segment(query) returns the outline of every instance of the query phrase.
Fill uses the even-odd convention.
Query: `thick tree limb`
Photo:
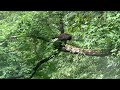
[[[113,53],[109,51],[111,50],[103,51],[97,50],[83,49],[79,48],[69,45],[64,45],[66,46],[62,48],[63,51],[70,52],[76,54],[86,55],[91,56],[104,56],[111,55]]]
[[[57,52],[48,57],[44,59],[39,61],[33,69],[32,71],[34,71],[32,73],[28,79],[31,79],[35,74],[39,67],[44,63],[48,61],[54,57],[55,56],[59,54],[59,52]]]

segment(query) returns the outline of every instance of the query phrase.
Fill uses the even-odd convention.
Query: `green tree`
[[[85,78],[120,78],[119,73],[120,54],[119,50],[120,40],[120,27],[119,29],[120,21],[120,11],[1,11],[0,14],[0,78],[26,78],[30,76],[35,66],[38,65],[38,69],[33,78],[38,78],[57,79],[55,78],[63,79],[68,78],[72,79]],[[67,43],[78,48],[92,50],[99,50],[113,53],[109,56],[100,57],[98,56],[90,56],[75,54],[68,52],[59,52],[58,56],[53,54],[58,51],[53,47],[54,45],[53,38],[64,32],[72,35],[72,40]],[[41,67],[39,67],[39,62],[42,61]],[[43,62],[48,61],[45,63]]]

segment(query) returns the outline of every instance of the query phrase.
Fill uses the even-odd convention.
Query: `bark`
[[[65,45],[65,47],[62,47],[62,50],[67,52],[71,52],[71,53],[84,55],[93,56],[105,56],[113,54],[112,53],[112,52],[109,51],[111,50],[100,51],[102,50],[95,50],[85,49],[77,48],[73,46],[69,45]]]

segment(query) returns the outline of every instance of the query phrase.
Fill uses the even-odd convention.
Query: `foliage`
[[[104,50],[111,51],[113,55],[104,57],[88,56],[83,55],[68,53],[70,52],[60,52],[58,56],[56,56],[47,62],[43,64],[42,65],[34,76],[34,78],[61,79],[65,79],[94,78],[120,78],[119,64],[120,54],[119,50],[120,46],[120,25],[120,12],[118,11],[0,11],[0,78],[6,78],[10,77],[23,75],[24,77],[22,78],[29,77],[32,71],[32,69],[36,64],[38,62],[43,59],[52,55],[52,53],[56,52],[56,50],[53,46],[53,38],[59,34],[60,34],[60,30],[59,26],[61,17],[61,14],[64,22],[64,25],[65,33],[68,33],[72,35],[72,40],[67,43],[77,47],[95,50]]]

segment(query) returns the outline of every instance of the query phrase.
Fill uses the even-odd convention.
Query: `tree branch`
[[[59,51],[55,53],[48,57],[44,59],[39,61],[33,69],[32,71],[33,71],[29,78],[27,79],[31,79],[35,74],[40,66],[44,63],[48,61],[54,57],[55,56],[59,54],[60,52]]]
[[[76,54],[86,55],[91,56],[104,56],[111,55],[113,53],[109,51],[111,50],[103,51],[99,50],[95,50],[85,49],[75,47],[71,45],[65,45],[65,47],[62,47],[62,51],[70,52]]]

